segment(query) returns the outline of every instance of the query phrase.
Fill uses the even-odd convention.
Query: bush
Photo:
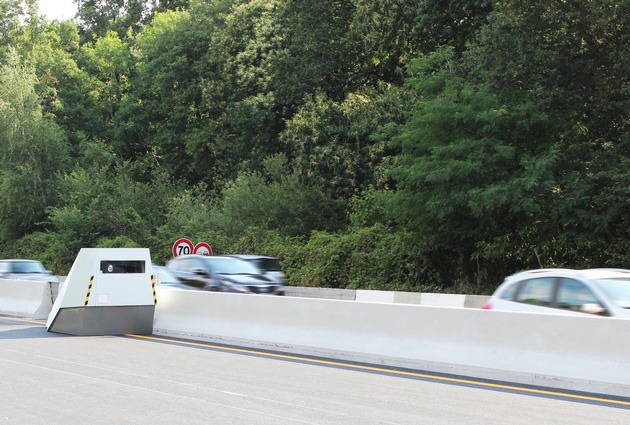
[[[297,250],[288,253],[284,266],[291,285],[299,286],[324,287],[354,289],[416,291],[436,291],[441,285],[438,275],[432,271],[430,265],[413,235],[406,232],[396,231],[379,224],[370,227],[354,229],[348,232],[334,234],[323,232],[316,232],[311,235],[310,239]]]

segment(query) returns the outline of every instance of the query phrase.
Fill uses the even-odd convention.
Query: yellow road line
[[[379,372],[383,373],[429,379],[440,381],[506,390],[573,399],[625,406],[630,406],[630,401],[619,400],[554,391],[523,387],[512,385],[485,382],[468,379],[448,377],[408,371],[401,371],[392,369],[327,360],[310,358],[284,354],[264,352],[251,349],[246,349],[194,342],[177,340],[152,336],[127,334],[126,336],[138,338],[206,348],[210,348],[233,352],[259,355],[267,357],[301,361],[302,362],[327,365],[330,366],[338,366],[346,368]]]
[[[7,317],[1,316],[0,319],[14,321],[20,322],[31,323],[42,325],[46,325],[46,322],[40,320],[32,319],[21,318]]]

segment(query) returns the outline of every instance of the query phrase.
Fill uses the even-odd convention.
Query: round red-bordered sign
[[[194,254],[207,255],[213,255],[213,252],[211,247],[208,243],[204,242],[200,242],[195,245],[193,252]]]
[[[174,257],[182,255],[192,254],[194,251],[194,247],[193,243],[189,240],[185,238],[179,238],[173,245],[172,252]]]

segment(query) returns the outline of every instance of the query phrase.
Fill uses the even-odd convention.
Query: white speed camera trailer
[[[152,265],[149,250],[145,248],[82,248],[79,253],[55,301],[47,322],[48,331],[76,335],[117,335],[130,333],[137,334],[152,334],[155,305],[156,301]]]

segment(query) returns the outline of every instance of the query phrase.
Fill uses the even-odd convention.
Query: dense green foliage
[[[51,22],[38,15],[36,0],[0,0],[0,256],[38,258],[57,273],[67,273],[80,247],[149,247],[155,263],[169,260],[172,242],[181,237],[209,242],[216,253],[258,253],[279,257],[292,285],[349,288],[488,293],[508,274],[531,267],[630,267],[630,60],[629,3],[612,0],[461,0],[446,2],[435,0],[189,0],[77,1],[80,10],[74,21]]]

